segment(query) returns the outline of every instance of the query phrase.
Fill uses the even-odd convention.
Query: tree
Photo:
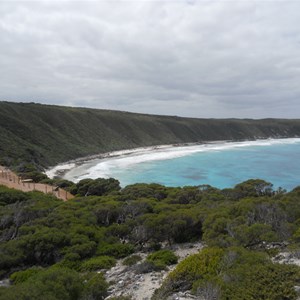
[[[251,179],[236,185],[234,189],[237,194],[238,198],[251,197],[267,196],[271,196],[274,194],[273,189],[273,184],[270,183],[260,179]]]
[[[99,274],[89,274],[86,276],[84,288],[83,293],[79,300],[101,300],[105,299],[108,295],[108,291],[109,284],[106,282],[102,273],[97,273]]]
[[[77,272],[66,268],[62,268],[52,267],[50,269],[36,273],[23,283],[17,284],[16,286],[12,286],[3,291],[2,295],[0,297],[1,300],[7,299],[14,300],[28,300],[26,299],[35,300],[45,299],[48,300],[78,300],[84,288],[82,280]]]
[[[77,185],[77,193],[82,196],[86,196],[95,195],[100,196],[108,194],[114,191],[118,191],[121,189],[119,181],[113,178],[103,179],[105,178],[98,178],[94,180],[92,179],[84,179],[78,182]]]

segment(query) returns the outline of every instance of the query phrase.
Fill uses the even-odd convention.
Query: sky
[[[31,102],[118,110],[144,113],[204,118],[300,118],[300,0],[218,0],[162,0],[58,1],[28,1],[0,0],[0,101]]]

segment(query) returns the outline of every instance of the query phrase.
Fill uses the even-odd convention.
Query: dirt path
[[[7,168],[2,166],[0,166],[0,184],[12,188],[23,191],[24,192],[34,191],[38,191],[42,192],[46,194],[51,194],[60,199],[64,201],[70,200],[70,199],[74,198],[74,196],[65,190],[60,188],[57,188],[53,186],[45,184],[37,183],[26,181],[22,181],[20,177]]]
[[[150,300],[155,290],[160,287],[163,281],[172,270],[176,267],[175,265],[171,266],[165,271],[152,272],[144,274],[137,274],[134,270],[123,265],[121,260],[119,260],[116,266],[109,270],[105,273],[106,281],[115,283],[110,288],[110,295],[106,298],[107,300],[118,296],[131,296],[135,300]],[[190,243],[184,244],[180,244],[174,245],[173,251],[179,257],[179,262],[188,256],[199,252],[203,247],[202,242],[191,244]],[[179,293],[174,295],[170,298],[180,300],[191,300],[196,298],[188,293]],[[147,253],[135,253],[142,257],[142,261],[145,261]]]

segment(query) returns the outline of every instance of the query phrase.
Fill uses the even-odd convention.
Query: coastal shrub
[[[273,194],[273,184],[260,179],[250,179],[248,180],[238,184],[234,187],[234,190],[237,194],[238,198],[251,197],[268,196],[272,196]]]
[[[142,258],[140,255],[132,255],[128,257],[123,260],[123,265],[130,266],[134,265],[143,259]]]
[[[23,248],[24,248],[24,240],[20,239],[15,239],[9,241],[5,243],[0,244],[0,270],[8,270],[11,268],[16,268],[16,267],[21,265],[22,263],[26,258],[26,254]]]
[[[48,179],[47,175],[41,172],[37,171],[31,171],[33,172],[21,173],[17,174],[23,179],[21,180],[31,179],[33,182],[38,183],[40,182]]]
[[[159,271],[164,270],[166,266],[160,262],[157,262],[155,263],[151,261],[147,261],[147,260],[139,264],[134,265],[133,268],[134,272],[138,274],[142,274],[149,273],[155,271]]]
[[[29,278],[25,281],[16,285],[13,285],[1,291],[0,300],[34,300],[47,299],[70,300],[74,300],[79,299],[84,287],[80,274],[72,270],[64,268],[51,267],[51,268],[42,271],[37,273]]]
[[[229,246],[240,245],[249,248],[255,248],[260,245],[272,242],[282,242],[288,239],[297,228],[295,225],[296,217],[300,212],[296,204],[286,199],[281,202],[265,197],[260,197],[244,198],[236,202],[232,200],[231,204],[224,207],[218,207],[207,215],[203,223],[203,240],[210,246],[231,247]]]
[[[299,243],[300,243],[300,229],[299,227],[293,235],[292,238],[294,242]]]
[[[178,265],[174,271],[170,273],[170,279],[175,282],[185,282],[185,285],[191,287],[194,280],[196,280],[218,274],[221,268],[220,263],[222,259],[224,254],[224,250],[220,248],[206,248],[197,254],[192,255],[187,258],[180,263]]]
[[[154,300],[162,299],[166,299],[168,295],[178,291],[183,291],[191,289],[195,281],[205,278],[209,278],[212,276],[216,276],[220,270],[220,266],[219,265],[222,259],[225,250],[218,248],[206,248],[197,254],[191,255],[177,265],[175,269],[169,275],[158,290],[156,290],[153,296]]]
[[[14,272],[14,273],[10,275],[9,279],[15,284],[19,284],[24,282],[28,280],[28,279],[34,275],[38,274],[37,273],[42,271],[43,269],[39,267],[34,267],[21,271]]]
[[[47,179],[43,179],[39,182],[41,183],[51,185],[55,185],[56,179],[55,179],[45,178]]]
[[[65,255],[64,258],[54,265],[55,266],[63,268],[67,268],[72,269],[78,271],[80,271],[81,270],[82,260],[81,260],[79,255],[77,254],[70,253]]]
[[[274,264],[265,254],[253,251],[250,251],[240,247],[234,247],[223,249],[215,247],[216,248],[205,248],[198,254],[192,255],[177,265],[175,270],[171,272],[160,288],[154,293],[153,300],[166,299],[168,295],[178,291],[190,290],[201,299],[217,299],[224,300],[229,299],[236,300],[241,299],[242,294],[244,300],[261,299],[268,299],[272,300],[283,299],[296,299],[297,296],[295,291],[294,286],[298,284],[300,273],[300,268],[293,265]]]
[[[161,250],[162,246],[161,243],[153,242],[149,243],[149,244],[147,248],[149,251],[156,251]]]
[[[89,178],[81,180],[77,183],[77,194],[81,196],[89,196],[93,195],[98,196],[106,195],[114,191],[118,191],[121,189],[119,181],[113,178],[107,178],[109,179],[102,178],[92,179]]]
[[[108,236],[112,236],[120,238],[124,238],[129,235],[130,235],[131,231],[131,227],[125,224],[121,224],[115,223],[106,228],[105,235]]]
[[[43,180],[48,179],[48,177],[45,173],[41,172],[41,168],[36,165],[32,164],[25,164],[23,163],[17,167],[17,174],[23,179],[32,179],[34,183],[35,182],[39,182]]]
[[[5,187],[0,185],[0,206],[5,206],[3,205],[11,204],[24,201],[29,200],[29,196],[23,192]]]
[[[29,234],[24,237],[24,244],[23,248],[27,254],[27,261],[33,264],[50,265],[56,263],[61,257],[60,248],[64,247],[67,243],[67,238],[65,233],[56,228],[42,227],[38,227],[33,234]]]
[[[61,188],[65,189],[70,187],[74,185],[75,184],[71,181],[64,179],[59,179],[55,181],[55,185]]]
[[[153,184],[137,183],[135,184],[129,185],[122,189],[121,191],[121,195],[123,200],[135,200],[143,198],[151,198],[159,200],[165,199],[167,195],[167,188],[164,186],[157,184],[151,183]]]
[[[72,195],[76,195],[77,193],[77,188],[76,184],[74,184],[70,186],[65,189],[70,192]]]
[[[221,296],[221,286],[219,281],[215,279],[209,280],[200,279],[193,284],[194,288],[194,293],[198,299],[213,299],[220,300]]]
[[[82,294],[79,300],[90,300],[95,299],[100,300],[105,299],[108,295],[108,291],[109,284],[106,282],[104,277],[102,273],[89,273],[83,277],[83,280],[84,286]]]
[[[75,244],[69,247],[65,248],[64,248],[62,252],[65,254],[72,254],[79,255],[81,259],[87,258],[91,256],[95,253],[97,245],[96,242],[92,241],[87,241],[89,242],[84,242],[81,244]]]
[[[170,250],[161,250],[157,251],[148,255],[147,257],[147,261],[153,262],[156,265],[162,265],[166,266],[174,264],[176,264],[178,260],[177,256]]]
[[[98,247],[97,254],[98,255],[105,255],[112,256],[116,258],[123,258],[133,253],[134,251],[134,247],[132,244],[128,244],[117,243],[113,244],[102,244]]]
[[[76,183],[76,188],[77,186],[76,193],[80,196],[85,196],[87,193],[89,186],[93,183],[93,179],[89,178],[84,178],[86,179],[83,179]],[[74,191],[75,193],[75,190]]]
[[[73,271],[88,272],[88,268],[84,271],[81,265],[98,256],[108,256],[112,259],[123,258],[133,254],[138,247],[144,250],[159,250],[161,244],[198,240],[202,237],[206,245],[211,246],[195,256],[172,272],[159,291],[162,296],[158,299],[166,299],[165,295],[174,291],[190,289],[200,298],[204,295],[218,295],[221,299],[227,295],[229,299],[239,299],[234,290],[251,299],[270,299],[263,294],[264,279],[257,276],[258,281],[253,289],[246,287],[257,277],[247,269],[258,270],[275,281],[282,282],[276,293],[271,286],[271,281],[265,280],[267,288],[274,294],[271,299],[284,299],[281,295],[286,294],[293,300],[292,284],[299,285],[292,275],[296,273],[289,266],[287,270],[279,266],[274,267],[268,257],[277,249],[281,250],[288,242],[294,242],[294,248],[282,249],[289,252],[299,248],[300,236],[300,222],[299,189],[280,195],[247,196],[240,199],[232,194],[232,190],[224,192],[223,196],[219,197],[220,191],[211,187],[183,188],[152,187],[148,185],[142,188],[145,192],[142,199],[138,198],[139,186],[134,186],[133,193],[138,199],[131,198],[130,188],[125,195],[121,192],[106,196],[76,197],[70,201],[65,202],[37,192],[24,193],[0,187],[0,196],[3,195],[0,213],[0,276],[6,277],[14,272],[22,270],[16,281],[9,290],[18,290],[20,300],[25,294],[31,296],[26,299],[51,299],[46,295],[40,293],[41,289],[52,295],[38,279],[33,287],[30,282],[42,274],[24,270],[33,266],[47,267],[52,266]],[[148,260],[139,263],[129,256],[128,261],[133,271],[142,273],[159,270],[166,268],[166,261],[155,252],[150,255]],[[163,198],[153,196],[161,191],[166,194]],[[260,248],[266,255],[253,251]],[[17,299],[12,297],[6,295],[5,299]],[[120,240],[131,241],[123,244]],[[253,193],[252,188],[245,192]],[[175,195],[181,190],[180,196]],[[282,281],[280,276],[286,276]],[[149,188],[152,192],[147,195]]]
[[[56,266],[55,266],[45,270],[43,270],[31,276],[27,280],[0,290],[0,300],[39,300],[43,299],[48,300],[74,300],[105,299],[108,295],[107,289],[109,285],[105,280],[103,274],[88,273],[84,275],[80,274],[73,270]]]
[[[83,271],[94,271],[102,269],[109,269],[114,266],[115,266],[116,262],[116,261],[113,257],[105,256],[101,256],[97,257],[94,257],[90,259],[83,262],[80,268],[82,272]]]
[[[299,267],[292,265],[290,265],[268,263],[262,265],[258,264],[250,265],[251,264],[237,265],[226,274],[226,282],[224,282],[221,291],[222,295],[222,299],[229,299],[238,300],[242,294],[245,300],[256,299],[271,299],[269,300],[286,299],[293,300],[298,298],[294,287],[299,280],[300,276]]]

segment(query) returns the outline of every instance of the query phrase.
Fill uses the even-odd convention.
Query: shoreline
[[[172,144],[158,145],[142,147],[120,150],[113,151],[96,154],[81,157],[71,160],[65,162],[49,168],[44,172],[48,177],[52,178],[56,176],[62,177],[70,170],[83,164],[93,160],[100,159],[112,158],[124,156],[146,152],[156,151],[154,150],[168,149],[182,147],[186,147],[200,145],[208,144],[211,142],[197,142],[193,143],[186,143]],[[225,141],[213,141],[212,143],[223,142],[227,142]]]
[[[287,140],[289,139],[293,140],[295,139],[299,139],[299,137],[293,137],[261,138],[259,137],[255,139],[231,140],[202,141],[197,142],[172,144],[158,145],[119,150],[107,152],[81,157],[71,160],[65,162],[49,168],[43,172],[50,178],[58,177],[62,178],[71,170],[84,164],[90,162],[94,160],[101,160],[119,157],[124,157],[136,154],[142,154],[154,152],[166,149],[167,150],[174,148],[181,148],[185,147],[221,144],[244,143],[244,142],[271,141]]]

